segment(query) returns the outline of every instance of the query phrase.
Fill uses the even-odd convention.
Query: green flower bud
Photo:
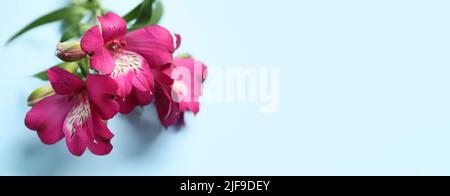
[[[193,58],[192,57],[192,55],[187,53],[183,53],[185,54],[180,54],[176,56],[176,58],[187,59]]]
[[[62,64],[60,67],[73,74],[76,74],[77,72],[79,67],[78,63],[64,63],[66,64]]]
[[[28,104],[29,106],[33,106],[43,99],[54,94],[54,91],[52,87],[50,86],[43,86],[45,87],[41,87],[33,91],[30,95],[28,99]]]
[[[70,41],[66,42],[60,43],[57,45],[57,49],[56,56],[62,60],[66,62],[73,62],[78,61],[86,57],[87,56],[81,48],[80,43],[79,41]]]

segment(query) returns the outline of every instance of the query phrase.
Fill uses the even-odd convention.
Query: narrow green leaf
[[[67,17],[63,18],[61,26],[61,31],[64,32],[67,28],[71,27],[80,23],[80,22],[84,17],[84,13],[80,13],[82,12],[75,14],[74,14],[69,17],[70,16],[65,16]]]
[[[65,31],[64,31],[62,36],[60,40],[60,42],[64,42],[69,40],[73,38],[80,37],[81,35],[80,29],[80,25],[78,24],[74,24],[74,25],[67,27]]]
[[[163,5],[160,1],[156,1],[152,15],[150,22],[150,24],[158,24],[162,17],[164,9]]]
[[[134,25],[148,24],[150,21],[152,16],[153,8],[153,2],[154,4],[155,0],[144,0],[141,6],[141,10],[139,16],[136,21],[136,24]]]
[[[136,22],[130,27],[129,31],[133,31],[140,28],[150,25],[158,24],[162,17],[164,9],[162,4],[161,1],[157,0],[147,0],[140,4],[140,12],[137,17]],[[132,21],[131,18],[136,16],[138,8],[135,8],[132,12],[134,13],[130,14],[130,13],[127,16],[130,21]]]
[[[6,44],[10,43],[17,38],[30,30],[43,25],[61,20],[72,15],[74,13],[80,12],[84,11],[84,8],[77,6],[69,6],[71,7],[66,7],[55,11],[48,14],[37,19],[25,27],[9,39]]]
[[[81,38],[92,26],[93,25],[85,24],[74,24],[66,29],[63,33],[62,38],[61,36],[60,42],[64,42],[69,40],[73,38]]]
[[[124,20],[128,23],[134,20],[138,17],[139,17],[139,16],[141,9],[142,3],[141,3],[128,13],[124,16],[123,17]]]
[[[57,66],[68,71],[72,73],[76,73],[77,72],[79,67],[77,62],[73,63],[61,63],[57,65],[55,66]],[[47,74],[47,70],[40,72],[33,76],[44,81],[47,81],[48,79]]]
[[[48,79],[46,72],[47,71],[42,71],[44,72],[41,72],[37,74],[34,75],[34,77],[44,81],[47,81]]]

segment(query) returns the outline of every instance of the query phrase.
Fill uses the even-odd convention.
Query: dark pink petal
[[[118,98],[117,100],[120,106],[120,113],[123,114],[130,114],[134,109],[136,105],[134,97],[130,96],[127,96],[127,98]]]
[[[98,140],[88,143],[88,147],[90,151],[96,155],[101,156],[107,155],[112,151],[113,147],[111,143],[106,141],[101,140]]]
[[[158,83],[164,86],[171,86],[174,82],[174,80],[172,79],[170,74],[173,69],[173,65],[171,64],[170,64],[166,66],[161,68],[162,69],[153,69],[152,72],[156,84],[157,83]],[[170,70],[170,72],[166,72],[165,70]]]
[[[128,96],[124,99],[119,97],[118,101],[120,105],[120,113],[124,114],[128,114],[132,112],[135,108],[137,106],[145,106],[150,104],[153,100],[153,94],[150,92],[143,92],[135,88],[133,88],[133,89],[129,96]]]
[[[103,16],[98,18],[100,22],[102,31],[103,38],[105,43],[107,43],[114,40],[122,40],[125,36],[127,32],[127,26],[126,21],[116,14],[110,12]]]
[[[94,140],[95,136],[92,115],[92,111],[91,107],[86,99],[86,94],[81,94],[73,99],[75,103],[66,117],[64,121],[63,127],[63,131],[66,139],[66,143],[71,153],[77,156],[81,156],[85,152],[86,148],[86,143]]]
[[[126,50],[118,50],[112,53],[116,66],[114,71],[109,75],[118,83],[119,89],[118,95],[121,97],[126,97],[130,94],[133,87],[135,87],[142,91],[149,91],[153,85],[153,77],[151,73],[150,69],[145,59],[140,55],[134,52]]]
[[[149,66],[144,58],[140,55],[134,52],[126,50],[119,50],[112,53],[116,66],[115,70],[109,75],[118,82],[119,86],[119,96],[124,97],[128,96],[133,86],[140,90],[145,92],[150,90],[153,85],[153,77]]]
[[[63,129],[63,123],[73,104],[69,101],[67,96],[58,95],[54,95],[44,99],[34,106],[27,114],[25,120],[25,125],[31,130],[37,131],[38,135],[42,142],[49,145],[54,144],[61,140],[64,136]]]
[[[136,103],[136,104],[140,106],[144,106],[148,105],[152,102],[154,97],[152,92],[146,92],[140,91],[136,89],[134,89],[133,92],[135,97]]]
[[[99,27],[98,26],[94,26],[86,32],[84,36],[82,38],[80,43],[81,45],[82,50],[86,53],[90,55],[99,48],[102,47],[104,47],[104,43],[102,35]]]
[[[199,104],[200,106],[199,102],[183,102],[181,103],[180,104],[180,110],[185,111],[190,111],[194,113],[194,114],[198,114],[200,110]]]
[[[157,111],[158,116],[160,121],[166,128],[170,126],[175,125],[178,121],[182,113],[180,110],[179,105],[172,100],[170,96],[167,96],[170,91],[171,91],[169,86],[169,88],[164,86],[157,82],[156,86],[155,99],[155,103]]]
[[[80,90],[84,87],[84,83],[83,82],[80,78],[73,74],[61,68],[57,67],[53,67],[47,71],[47,75],[51,83],[53,88],[57,94],[66,95],[70,95],[75,93]]]
[[[146,92],[150,91],[154,85],[154,79],[149,67],[147,63],[144,63],[141,67],[140,71],[136,71],[132,82],[133,86],[137,88],[139,91]]]
[[[88,144],[88,146],[89,150],[96,155],[102,156],[108,154],[112,151],[113,147],[111,143],[110,142],[114,135],[111,132],[107,127],[96,110],[94,109],[93,108],[92,112],[94,132],[95,134],[95,138],[86,144]]]
[[[100,47],[95,50],[90,58],[91,69],[92,68],[99,71],[102,74],[109,74],[114,71],[116,65],[112,57],[110,52],[104,47]]]
[[[179,124],[182,126],[185,126],[186,125],[185,120],[185,116],[184,118],[185,114],[183,112],[180,116],[179,120]]]
[[[80,136],[76,135],[73,135],[75,136],[71,139],[70,140],[66,139],[66,144],[69,150],[73,155],[78,156],[82,156],[86,150],[87,144],[86,146],[86,142],[81,139]]]
[[[165,65],[172,62],[172,55],[176,49],[173,38],[172,34],[166,29],[162,27],[157,25],[153,25],[131,32],[126,35],[127,50],[129,50],[138,53],[144,57],[148,62],[151,67],[156,67],[160,66]]]
[[[182,40],[180,35],[179,34],[175,34],[176,40],[176,49],[178,49],[180,47],[181,43]]]
[[[96,109],[93,109],[92,114],[94,131],[95,135],[95,139],[98,140],[107,141],[111,141],[111,140],[114,136],[103,121]]]
[[[136,73],[136,74],[132,81],[133,86],[137,88],[138,90],[143,91],[148,91],[150,89],[150,85],[145,76],[141,73]]]
[[[119,97],[127,97],[131,92],[133,87],[132,82],[134,77],[134,73],[131,71],[121,75],[113,76],[112,77],[116,82],[118,86],[118,91],[117,93]]]
[[[100,75],[88,75],[87,77],[86,84],[89,96],[89,99],[92,104],[95,105],[102,119],[107,120],[113,118],[119,111],[120,107],[118,103],[116,102],[115,98],[117,94],[118,89],[118,85],[114,80],[109,77]]]

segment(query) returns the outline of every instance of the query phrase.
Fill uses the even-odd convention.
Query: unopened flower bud
[[[74,62],[70,63],[65,63],[60,66],[60,68],[62,68],[67,71],[73,74],[76,74],[78,70],[79,66],[78,63]]]
[[[82,59],[86,57],[88,55],[81,49],[80,42],[76,41],[69,41],[67,42],[59,43],[57,46],[57,51],[56,56],[62,60],[66,62],[74,62]]]
[[[50,86],[45,86],[40,88],[39,88],[33,91],[30,95],[28,99],[28,104],[29,106],[33,106],[43,99],[54,94],[54,91],[52,87]]]

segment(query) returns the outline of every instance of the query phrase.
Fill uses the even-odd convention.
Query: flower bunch
[[[54,144],[64,139],[70,152],[74,155],[81,156],[88,149],[96,155],[108,155],[113,149],[111,142],[113,135],[106,123],[119,113],[124,114],[129,114],[138,106],[146,106],[155,103],[159,120],[166,128],[175,125],[184,125],[184,114],[189,111],[195,114],[199,113],[199,103],[198,99],[202,94],[202,85],[206,77],[207,68],[203,63],[187,55],[173,56],[181,43],[181,35],[173,34],[165,28],[156,24],[160,17],[162,8],[160,3],[153,0],[145,0],[131,12],[123,17],[111,12],[104,11],[96,0],[95,1],[78,2],[66,9],[83,8],[91,11],[93,18],[90,22],[78,24],[77,29],[78,35],[64,33],[63,38],[64,42],[57,45],[57,56],[65,62],[35,76],[50,82],[51,86],[39,88],[32,93],[28,101],[32,107],[25,117],[25,125],[30,129],[36,131],[42,142],[49,145]],[[73,19],[64,16],[64,20]],[[71,29],[65,24],[65,29]]]

